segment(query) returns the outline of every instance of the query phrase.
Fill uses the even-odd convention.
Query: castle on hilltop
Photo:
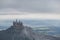
[[[22,29],[23,27],[23,23],[19,20],[20,21],[15,20],[17,21],[13,21],[13,27],[18,29]]]

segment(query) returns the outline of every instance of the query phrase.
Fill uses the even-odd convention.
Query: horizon
[[[33,19],[42,20],[60,20],[60,14],[22,14],[20,15],[0,15],[0,19],[2,20],[3,19],[32,19],[35,20]]]

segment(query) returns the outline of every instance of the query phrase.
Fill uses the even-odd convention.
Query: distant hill
[[[42,27],[34,27],[33,30],[39,33],[42,33],[50,35],[56,36],[60,37],[60,27],[50,26],[46,26]]]

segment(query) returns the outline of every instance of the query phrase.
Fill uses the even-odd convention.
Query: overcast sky
[[[10,18],[10,19],[16,19],[16,18],[25,19],[27,18],[27,19],[59,19],[60,20],[60,0],[0,0],[0,19],[9,19]],[[12,14],[19,14],[19,15],[12,15]],[[20,14],[22,14],[21,16]],[[2,15],[1,15],[2,14]],[[7,15],[8,14],[8,15]],[[11,15],[10,15],[11,14]],[[5,16],[6,15],[6,16]]]
[[[60,0],[0,0],[0,12],[5,12],[6,11],[6,12],[31,12],[31,13],[60,13]],[[3,13],[3,14],[6,14],[6,13]],[[2,13],[0,13],[1,15]],[[13,10],[11,11],[11,10]],[[9,14],[7,13],[7,14]],[[18,13],[18,14],[20,14]]]

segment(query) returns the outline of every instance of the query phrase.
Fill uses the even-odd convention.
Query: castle
[[[19,20],[20,21],[15,20],[17,21],[13,21],[13,27],[17,29],[22,29],[23,27],[23,23]]]

